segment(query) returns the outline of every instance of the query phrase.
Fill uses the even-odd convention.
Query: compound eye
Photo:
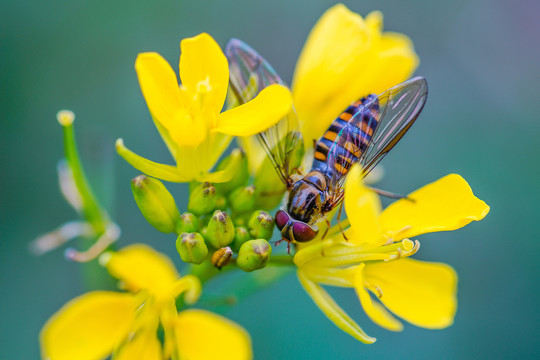
[[[306,242],[311,240],[315,238],[318,232],[318,227],[316,226],[311,226],[306,223],[298,221],[293,223],[293,234],[296,241],[301,242]]]
[[[280,210],[276,213],[275,217],[275,221],[277,226],[280,230],[289,222],[290,218],[290,217],[285,211],[281,210]]]

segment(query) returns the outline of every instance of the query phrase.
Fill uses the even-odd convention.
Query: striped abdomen
[[[346,175],[350,169],[360,158],[370,141],[377,124],[379,116],[379,108],[376,95],[370,95],[359,100],[352,104],[334,120],[328,129],[316,144],[313,163],[312,164],[312,170],[317,170],[325,174],[331,179],[338,179]]]

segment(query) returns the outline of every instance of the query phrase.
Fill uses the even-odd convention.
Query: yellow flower
[[[306,148],[312,146],[313,139],[318,139],[330,125],[333,120],[352,102],[363,96],[372,93],[378,94],[391,87],[408,79],[417,67],[419,60],[414,50],[412,42],[406,35],[390,32],[382,32],[383,17],[380,11],[373,11],[364,18],[352,12],[344,4],[337,4],[326,11],[315,25],[307,39],[296,66],[292,87],[294,104],[301,122]]]
[[[354,288],[365,312],[375,323],[389,330],[398,331],[402,329],[402,325],[391,313],[417,326],[433,329],[445,328],[452,324],[456,309],[457,276],[452,268],[445,264],[407,259],[419,249],[419,243],[408,238],[431,232],[455,230],[471,222],[483,219],[489,211],[489,205],[475,197],[466,181],[458,175],[451,174],[410,194],[408,198],[396,201],[381,212],[381,205],[376,194],[361,185],[361,169],[357,166],[351,170],[346,183],[345,194],[345,208],[351,225],[343,232],[349,241],[345,240],[338,225],[329,231],[330,236],[323,240],[319,239],[306,244],[295,254],[294,261],[298,268],[298,276],[305,289],[322,311],[340,328],[362,342],[371,343],[376,340],[367,335],[333,300],[321,285],[348,287]],[[372,292],[381,303],[373,300],[368,291]]]
[[[143,245],[131,245],[117,252],[104,254],[102,260],[110,273],[121,281],[129,292],[94,291],[80,296],[67,303],[64,307],[51,317],[42,330],[40,338],[43,359],[60,360],[94,360],[102,359],[112,354],[115,360],[142,359],[154,360],[171,359],[251,359],[252,355],[249,335],[238,325],[222,317],[203,310],[184,310],[177,314],[175,298],[184,292],[184,300],[188,305],[197,301],[202,287],[197,277],[190,275],[180,278],[173,265],[168,258]],[[164,341],[163,346],[157,336],[160,323],[164,332]]]
[[[179,87],[175,73],[169,64],[158,53],[142,53],[137,57],[135,66],[142,91],[155,124],[175,161],[176,166],[155,163],[139,156],[127,149],[120,138],[117,142],[117,150],[124,159],[137,169],[151,176],[173,182],[203,181],[220,182],[228,181],[232,176],[232,171],[226,169],[213,173],[208,173],[230,142],[233,136],[247,136],[256,134],[274,125],[290,110],[292,101],[290,92],[286,87],[276,84],[265,89],[253,100],[239,107],[220,113],[225,101],[229,79],[229,67],[225,56],[213,38],[205,32],[195,37],[181,40],[180,75],[182,83]]]

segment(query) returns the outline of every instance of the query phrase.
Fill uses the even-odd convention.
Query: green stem
[[[84,215],[87,220],[92,226],[97,234],[101,234],[105,231],[106,225],[106,221],[100,208],[99,204],[90,187],[87,180],[81,163],[76,144],[74,132],[73,123],[63,124],[64,134],[64,139],[65,155],[72,172],[74,181],[78,191],[82,199]]]

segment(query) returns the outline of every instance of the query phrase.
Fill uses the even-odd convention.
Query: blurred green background
[[[377,342],[369,346],[358,343],[327,320],[300,287],[294,275],[242,302],[225,314],[251,332],[256,359],[445,358],[538,358],[540,328],[538,219],[540,215],[540,165],[540,131],[538,89],[540,74],[540,1],[487,1],[368,0],[344,2],[353,10],[363,15],[377,8],[385,14],[385,29],[402,32],[412,38],[422,62],[416,73],[429,79],[430,95],[422,116],[406,137],[383,162],[386,174],[379,187],[404,194],[453,171],[466,178],[477,195],[492,207],[486,219],[455,232],[432,234],[421,237],[422,247],[416,258],[449,263],[459,272],[458,312],[453,327],[436,332],[407,325],[402,333],[392,333],[377,327],[365,317],[352,290],[332,290],[332,294]],[[76,217],[57,190],[56,163],[63,155],[61,130],[54,117],[58,109],[69,108],[77,114],[76,131],[89,177],[99,196],[123,231],[121,245],[143,240],[179,262],[172,237],[156,232],[141,216],[132,197],[128,181],[139,173],[114,154],[114,140],[122,136],[131,149],[155,161],[169,162],[169,156],[152,123],[140,91],[133,66],[136,54],[145,51],[157,51],[176,67],[181,39],[206,31],[223,46],[230,37],[239,37],[257,49],[272,63],[284,79],[290,80],[298,55],[311,27],[333,1],[209,1],[83,1],[79,0],[27,1],[3,0],[0,5],[1,170],[0,181],[0,359],[30,359],[39,357],[38,332],[48,317],[70,299],[84,292],[80,265],[64,261],[62,249],[36,259],[26,249],[32,238]],[[170,185],[171,192],[180,198],[186,194],[185,185]]]

